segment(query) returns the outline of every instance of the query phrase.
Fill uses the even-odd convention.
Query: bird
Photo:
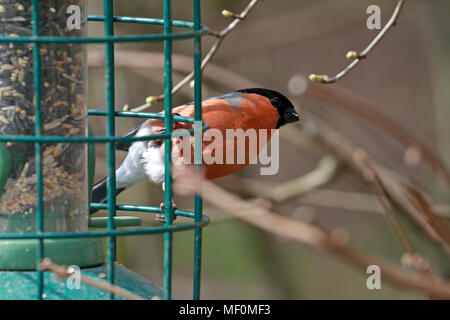
[[[202,120],[208,124],[208,128],[203,134],[203,138],[214,130],[224,133],[230,129],[236,130],[241,129],[245,132],[250,129],[257,131],[264,129],[269,133],[261,138],[257,136],[258,141],[255,152],[250,152],[248,144],[245,144],[245,160],[238,163],[230,163],[223,161],[217,161],[220,163],[202,163],[202,175],[207,180],[211,180],[226,176],[242,169],[248,165],[270,139],[272,130],[277,129],[286,124],[295,122],[299,120],[299,116],[294,106],[286,96],[274,90],[261,88],[248,88],[227,93],[223,95],[202,100]],[[141,181],[147,179],[157,184],[161,184],[164,191],[164,176],[165,172],[164,157],[164,139],[158,140],[126,142],[121,141],[116,143],[116,149],[126,151],[127,155],[115,173],[116,179],[116,195],[128,188]],[[136,127],[122,137],[140,137],[165,132],[164,119],[149,119]],[[92,203],[107,203],[107,177],[93,185],[92,194]],[[194,118],[195,104],[192,102],[172,109],[172,115]],[[173,121],[173,130],[194,128],[193,124],[185,122]],[[208,154],[214,156],[213,152],[207,143],[204,138],[202,148],[202,158]],[[234,139],[222,141],[221,149],[238,142]],[[172,149],[180,146],[180,139],[173,138]],[[188,157],[186,150],[178,153],[179,158]],[[157,216],[157,221],[164,222],[164,213]],[[194,137],[190,137],[190,143],[193,150]],[[91,209],[91,214],[98,210]],[[193,158],[193,151],[189,154]]]

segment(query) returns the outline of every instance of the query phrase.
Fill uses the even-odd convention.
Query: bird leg
[[[164,223],[166,222],[165,217],[165,212],[164,214],[165,208],[165,204],[164,202],[160,204],[160,207],[163,212],[164,213],[157,213],[156,216],[155,220],[159,222]],[[178,208],[172,198],[172,208],[173,210],[177,210]],[[177,217],[174,213],[172,216],[172,221],[175,221]]]
[[[163,212],[164,213],[156,214],[155,220],[162,223],[165,223],[165,212],[164,214],[165,208],[165,204],[163,201],[160,205],[160,207]],[[172,208],[173,210],[177,210],[178,208],[175,203],[172,196]],[[155,131],[158,133],[165,133],[167,129],[163,128]],[[162,185],[162,189],[165,193],[165,184],[163,181]],[[174,121],[172,130],[175,130],[176,128],[176,121],[175,123]],[[174,213],[172,221],[175,221],[177,217],[176,216]],[[181,116],[180,114],[176,113],[174,113],[174,115]]]
[[[163,201],[160,205],[160,209],[162,210],[162,213],[157,213],[156,216],[155,220],[159,222],[164,223],[166,222],[165,217],[165,212],[164,214],[165,208],[165,204]],[[172,208],[173,210],[177,210],[178,208],[173,199],[173,196],[172,199]],[[174,213],[172,216],[172,221],[175,221],[177,217]],[[165,190],[165,183],[162,183],[162,188],[164,192]]]

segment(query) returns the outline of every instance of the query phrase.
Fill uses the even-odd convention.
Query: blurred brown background
[[[217,78],[221,79],[223,70],[285,93],[296,102],[302,121],[308,121],[302,112],[315,115],[343,134],[353,143],[366,149],[375,160],[408,177],[429,193],[446,215],[450,202],[447,190],[426,166],[420,165],[411,169],[403,165],[404,149],[389,137],[358,117],[300,94],[301,77],[313,73],[333,75],[347,66],[345,54],[348,50],[361,51],[379,31],[366,28],[366,8],[374,3],[381,7],[383,26],[392,13],[396,1],[334,0],[260,1],[246,19],[225,40],[218,53],[205,71],[203,96],[212,96],[238,89],[233,82],[226,87]],[[329,255],[319,254],[296,244],[288,243],[230,218],[207,205],[203,213],[212,217],[212,223],[204,229],[202,277],[202,299],[236,298],[309,299],[392,299],[426,298],[420,294],[395,288],[383,281],[381,290],[367,290],[366,284],[367,275]],[[450,23],[448,19],[450,3],[444,0],[411,0],[406,3],[398,24],[364,62],[336,85],[363,96],[380,111],[407,128],[450,164],[450,94],[448,88],[450,77]],[[316,191],[305,194],[285,202],[279,209],[299,217],[314,214],[321,224],[330,228],[343,227],[352,233],[352,244],[364,250],[378,254],[398,263],[401,252],[366,184],[356,175],[343,167],[332,181]],[[162,61],[157,59],[163,48],[161,43],[116,44],[117,55],[126,49],[141,52],[139,63],[148,61],[149,69],[135,69],[119,65],[116,69],[116,103],[118,111],[125,103],[132,107],[143,104],[147,96],[163,93]],[[157,284],[162,286],[162,236],[140,236],[119,238],[118,256],[121,263]],[[249,167],[238,175],[276,182],[302,175],[313,169],[325,154],[306,148],[301,150],[282,140],[279,175],[267,177],[258,176],[258,167]],[[180,298],[192,298],[193,232],[183,232],[174,234],[174,294]],[[224,8],[239,14],[249,2],[241,0],[202,0],[202,22],[215,32],[230,23],[220,13]],[[130,16],[162,17],[162,2],[155,0],[118,0],[115,5],[115,15]],[[119,195],[118,203],[159,205],[163,198],[160,188],[146,181]],[[174,42],[174,83],[178,81],[192,69],[192,40]],[[92,66],[89,73],[89,104],[91,108],[104,108],[104,70],[100,67]],[[417,246],[423,249],[443,275],[448,275],[448,259],[418,240]],[[192,21],[192,1],[173,0],[173,15],[175,19]],[[116,26],[116,34],[134,34],[162,32],[161,27],[121,24]],[[321,195],[348,196],[341,201],[361,206],[360,210],[321,206]],[[193,100],[193,90],[188,86],[174,96],[174,104],[178,105]],[[104,146],[98,146],[97,179],[103,177],[106,171]],[[140,120],[117,119],[117,133],[124,133]],[[88,14],[102,13],[101,1],[88,1]],[[97,135],[105,133],[105,124],[99,117],[91,120]],[[177,197],[177,205],[184,209],[192,208],[192,199]],[[90,35],[102,35],[102,24],[90,23]],[[215,39],[207,36],[203,41],[203,53],[207,52]],[[90,56],[103,55],[102,47],[89,46]],[[145,218],[145,225],[156,224],[151,215]],[[152,107],[152,111],[161,111],[162,104]],[[125,155],[117,153],[118,165]],[[127,65],[126,56],[121,59]]]

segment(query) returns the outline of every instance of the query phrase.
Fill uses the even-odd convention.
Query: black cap
[[[245,89],[239,90],[239,92],[246,93],[252,93],[261,95],[269,99],[274,107],[277,109],[280,117],[277,124],[277,128],[287,123],[295,122],[299,120],[299,116],[290,100],[282,94],[276,91],[268,89],[258,88],[249,88]]]

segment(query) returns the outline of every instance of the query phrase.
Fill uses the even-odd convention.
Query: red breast
[[[208,99],[202,102],[202,112],[203,120],[209,124],[210,129],[204,132],[203,137],[203,169],[205,179],[214,179],[228,175],[236,172],[247,166],[259,153],[269,140],[271,136],[271,129],[275,129],[279,118],[277,110],[266,97],[256,94],[244,93],[240,94],[241,98],[232,100],[219,98]],[[229,134],[227,140],[227,129],[241,129],[248,134],[245,139],[245,159],[242,164],[237,162],[238,139]],[[194,104],[189,104],[174,108],[172,112],[185,117],[194,117]],[[188,156],[186,152],[178,152],[178,156],[183,158],[181,163],[194,163],[194,136],[190,137],[191,151],[191,159],[184,159]],[[216,151],[213,143],[216,143],[218,148],[222,149],[222,163],[207,163],[207,159],[216,156]],[[163,120],[151,119],[150,122],[154,131],[164,128]],[[193,129],[193,124],[186,123],[174,122],[174,130],[179,129]],[[174,138],[172,141],[172,148],[178,148],[182,150],[181,138]],[[234,150],[234,154],[235,158],[231,161],[226,159],[227,150]],[[223,139],[217,139],[213,136],[221,131]],[[256,141],[249,146],[250,136],[256,137]],[[267,134],[265,136],[259,134],[261,129],[265,129]],[[252,135],[249,129],[253,129],[256,135]]]

